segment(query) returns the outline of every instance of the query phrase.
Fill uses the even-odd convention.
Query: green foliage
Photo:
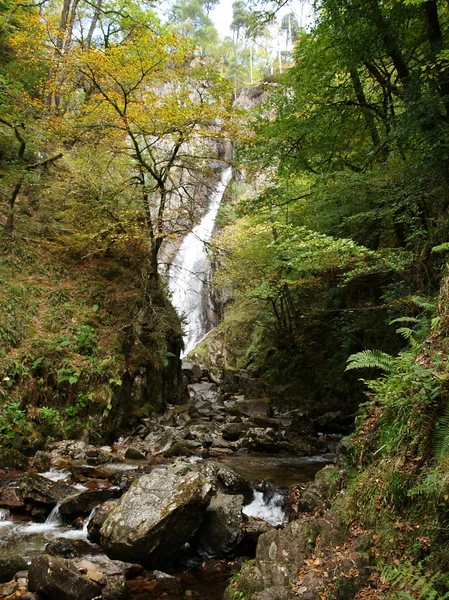
[[[364,350],[364,351],[354,354],[348,357],[348,363],[346,370],[365,368],[377,368],[387,372],[390,372],[394,370],[396,366],[396,361],[390,355],[378,350]]]
[[[0,445],[13,441],[17,434],[27,433],[28,429],[26,421],[26,413],[19,402],[13,401],[2,402],[0,399]]]
[[[417,564],[405,561],[395,565],[385,565],[382,569],[382,575],[391,585],[394,592],[387,597],[396,600],[411,600],[417,597],[423,600],[446,600],[449,596],[449,591],[443,592],[439,591],[441,575],[437,573],[433,574],[428,572],[422,563]]]

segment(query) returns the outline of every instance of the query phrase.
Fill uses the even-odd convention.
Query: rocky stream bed
[[[273,579],[246,566],[243,571],[263,583],[256,595],[275,585],[291,590],[297,569],[283,545],[282,534],[290,547],[292,533],[303,515],[317,512],[323,504],[322,476],[311,486],[315,473],[330,470],[338,476],[339,466],[325,467],[335,462],[339,434],[324,432],[336,430],[334,414],[316,424],[299,410],[287,411],[274,407],[268,398],[253,398],[225,393],[198,368],[185,362],[183,371],[188,378],[190,399],[184,406],[170,406],[163,415],[145,418],[128,437],[111,446],[98,447],[81,441],[54,442],[28,459],[12,449],[1,451],[0,474],[0,599],[59,600],[186,598],[209,599],[222,598],[231,574],[239,571],[243,563],[266,551],[265,563],[281,550],[284,563]],[[295,537],[296,553],[304,542]],[[225,593],[232,595],[232,582]]]

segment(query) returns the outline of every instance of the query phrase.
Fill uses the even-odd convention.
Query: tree
[[[167,236],[179,233],[179,213],[185,203],[194,199],[191,190],[195,176],[205,169],[208,160],[217,155],[211,140],[223,138],[230,116],[226,100],[229,92],[227,82],[208,65],[193,57],[191,48],[187,42],[171,34],[156,34],[144,29],[136,32],[133,38],[119,46],[103,49],[94,49],[80,55],[79,70],[91,84],[92,92],[88,102],[83,107],[82,127],[87,131],[98,133],[105,144],[113,144],[117,154],[127,157],[132,174],[128,183],[139,189],[145,217],[145,226],[148,233],[153,277],[157,277],[158,255],[163,242]]]

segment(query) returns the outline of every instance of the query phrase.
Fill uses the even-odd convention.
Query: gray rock
[[[145,437],[144,441],[149,451],[153,454],[157,454],[162,453],[169,449],[172,444],[176,441],[178,434],[177,430],[173,427],[165,427],[163,431],[158,431],[152,432],[147,436]]]
[[[272,411],[271,402],[270,398],[248,399],[240,399],[236,402],[236,406],[241,413],[242,414],[250,417],[256,415],[261,415],[270,416]]]
[[[41,554],[32,560],[29,570],[28,581],[28,587],[31,592],[37,592],[52,600],[91,600],[96,597],[100,596],[101,590],[100,586],[77,572],[73,565],[68,561],[58,557],[45,554]]]
[[[200,395],[205,392],[216,392],[218,391],[217,386],[215,383],[203,382],[201,383],[196,383],[191,385],[190,388],[194,393],[195,395],[199,394]]]
[[[181,367],[184,375],[186,376],[189,383],[193,383],[198,382],[201,378],[202,374],[202,370],[199,366],[192,363],[184,360]]]
[[[229,496],[219,492],[211,501],[206,511],[204,520],[193,542],[201,556],[205,558],[225,558],[232,555],[233,552],[243,539],[242,520],[242,508],[244,503],[244,499],[242,495]]]
[[[188,471],[184,474],[178,474],[173,468],[165,471],[154,471],[134,482],[105,521],[101,529],[101,544],[112,558],[131,560],[151,567],[167,566],[181,550],[185,542],[196,533],[204,516],[205,509],[209,504],[213,491],[212,484],[197,472]]]
[[[43,451],[37,451],[33,460],[33,467],[39,472],[45,472],[49,470],[51,466],[51,459],[49,454]]]
[[[126,450],[125,457],[125,459],[132,460],[144,460],[146,459],[146,455],[140,450],[136,448],[130,447]]]

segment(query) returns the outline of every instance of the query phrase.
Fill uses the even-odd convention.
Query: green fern
[[[442,594],[437,591],[436,587],[441,576],[441,573],[428,573],[422,563],[414,564],[408,561],[395,566],[387,565],[382,569],[382,574],[385,579],[390,582],[395,591],[394,595],[389,597],[395,600],[403,599],[406,600],[413,600],[418,597],[423,600],[447,600],[449,597],[449,591]]]
[[[434,450],[434,454],[437,460],[441,460],[449,455],[449,403],[445,409],[444,413],[439,417],[435,425],[435,433]]]
[[[365,350],[351,355],[347,360],[347,365],[346,370],[365,368],[377,368],[389,373],[394,371],[397,367],[397,362],[395,358],[379,350]]]

